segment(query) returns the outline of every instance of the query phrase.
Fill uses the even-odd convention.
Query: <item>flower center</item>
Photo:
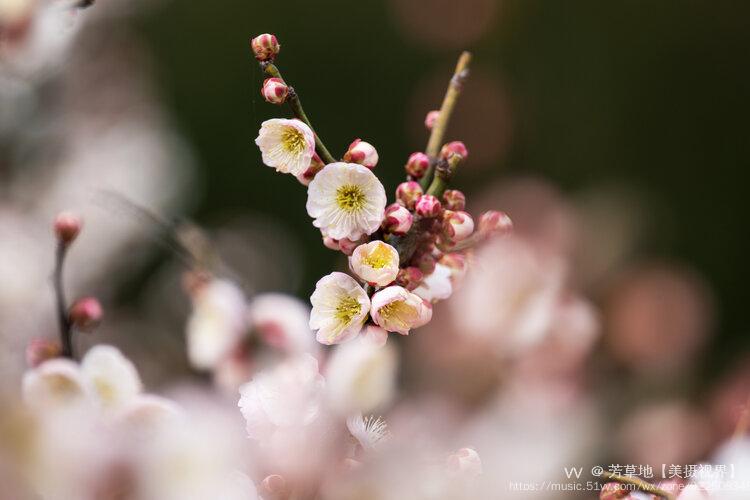
[[[375,269],[381,269],[388,265],[391,261],[391,254],[386,246],[381,244],[377,244],[375,249],[363,258],[363,263]]]
[[[281,142],[284,148],[289,152],[295,155],[301,154],[304,150],[306,146],[306,141],[303,133],[296,128],[288,125],[281,134]]]
[[[361,188],[356,185],[343,185],[336,190],[336,202],[341,209],[347,212],[352,212],[360,210],[363,206],[365,202],[365,196]]]
[[[335,317],[343,324],[347,324],[351,322],[353,318],[359,314],[362,306],[356,298],[347,296],[340,299],[336,308]]]
[[[402,328],[407,328],[417,320],[417,309],[407,304],[405,301],[399,300],[387,304],[379,309],[379,314],[384,320],[395,324]]]

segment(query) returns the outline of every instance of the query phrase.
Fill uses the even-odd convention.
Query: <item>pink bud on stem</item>
[[[86,297],[76,301],[70,309],[69,314],[69,319],[72,326],[81,331],[88,332],[92,331],[100,323],[103,316],[103,310],[99,301],[93,297]]]
[[[251,40],[251,47],[255,56],[258,61],[272,61],[279,52],[280,50],[280,46],[275,36],[271,34],[261,34]]]

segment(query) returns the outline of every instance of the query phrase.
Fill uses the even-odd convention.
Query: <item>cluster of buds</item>
[[[410,155],[405,165],[406,181],[397,186],[394,203],[388,204],[385,189],[374,172],[380,156],[373,145],[359,138],[353,141],[338,162],[326,149],[321,138],[314,133],[298,99],[288,99],[290,90],[273,60],[279,49],[275,36],[266,34],[252,39],[253,51],[268,79],[264,82],[262,92],[267,101],[278,105],[288,100],[295,119],[270,119],[263,123],[256,140],[266,165],[280,172],[294,174],[308,189],[307,210],[315,226],[321,230],[324,246],[347,255],[351,274],[333,273],[319,280],[311,299],[313,307],[310,322],[319,342],[326,344],[341,343],[371,328],[404,334],[430,320],[433,303],[447,298],[466,269],[465,253],[492,234],[507,232],[511,228],[510,218],[499,212],[487,212],[480,218],[477,231],[472,216],[466,212],[466,196],[460,191],[447,188],[459,165],[469,157],[464,142],[454,141],[440,145],[450,111],[430,111],[424,123],[432,132],[428,149]],[[464,67],[453,79],[446,98],[456,98],[454,83],[467,75]]]

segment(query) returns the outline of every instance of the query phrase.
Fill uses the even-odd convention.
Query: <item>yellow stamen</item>
[[[284,148],[289,152],[293,154],[298,155],[302,153],[306,147],[306,143],[304,134],[296,128],[292,126],[286,126],[281,135],[281,142]]]
[[[357,316],[361,311],[362,306],[356,298],[347,296],[340,299],[336,309],[335,316],[341,324],[348,325],[356,315]]]
[[[337,189],[336,196],[336,202],[341,209],[347,212],[352,212],[360,210],[363,206],[366,198],[361,188],[356,185],[343,185]]]
[[[409,305],[403,300],[399,300],[387,304],[381,308],[378,311],[382,319],[387,322],[391,322],[404,329],[408,329],[410,325],[415,323],[418,316],[416,308]]]
[[[376,269],[381,269],[390,263],[392,259],[392,255],[388,248],[383,244],[377,244],[374,250],[364,257],[361,261],[366,265]]]

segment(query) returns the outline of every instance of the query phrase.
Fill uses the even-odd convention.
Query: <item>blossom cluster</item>
[[[385,188],[374,172],[380,157],[374,145],[357,137],[338,161],[332,157],[312,128],[293,89],[283,79],[274,63],[281,47],[274,35],[264,34],[252,39],[251,46],[265,73],[271,76],[265,80],[261,92],[267,102],[275,104],[289,103],[296,118],[276,118],[262,122],[256,142],[265,164],[279,172],[294,175],[307,189],[306,208],[326,247],[347,255],[350,273],[334,272],[320,279],[310,300],[312,304],[310,324],[321,344],[339,344],[358,336],[365,326],[381,329],[384,340],[389,332],[405,335],[431,320],[433,303],[447,299],[466,271],[468,256],[472,248],[495,233],[507,233],[513,224],[503,212],[491,211],[483,213],[477,225],[466,209],[466,197],[461,191],[447,188],[459,165],[468,158],[468,150],[460,140],[446,143],[437,151],[415,152],[405,162],[406,181],[396,186],[394,202],[389,204]],[[430,143],[441,143],[447,116],[441,122],[440,111],[430,111],[424,123],[432,131]],[[459,86],[466,73],[465,69],[455,75],[451,85]]]

